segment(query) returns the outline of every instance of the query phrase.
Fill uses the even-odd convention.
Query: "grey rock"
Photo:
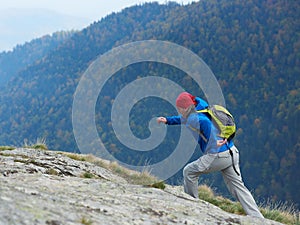
[[[124,225],[157,224],[195,224],[202,225],[217,224],[221,225],[238,224],[281,224],[270,220],[230,214],[211,204],[201,200],[196,200],[185,194],[181,187],[167,186],[165,190],[130,184],[124,179],[106,169],[88,162],[74,160],[58,152],[52,151],[44,151],[20,148],[8,151],[0,151],[0,224],[30,225],[35,224],[60,225],[86,224]],[[94,175],[93,179],[81,178],[86,171]]]

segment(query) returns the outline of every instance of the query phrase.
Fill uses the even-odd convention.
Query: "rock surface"
[[[215,206],[201,200],[195,200],[182,192],[182,187],[175,187],[167,186],[165,190],[130,184],[124,179],[106,169],[88,162],[74,160],[64,155],[54,151],[46,151],[20,148],[20,149],[0,151],[0,224],[24,224],[28,225],[39,224],[55,225],[64,224],[103,224],[107,225],[124,224],[197,224],[201,225],[218,224],[281,224],[276,222],[227,213]],[[94,178],[82,178],[83,173],[92,173]]]

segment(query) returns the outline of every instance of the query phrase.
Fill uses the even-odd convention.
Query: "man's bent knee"
[[[183,177],[186,178],[189,176],[191,169],[190,171],[189,165],[188,165],[184,167],[183,172]]]

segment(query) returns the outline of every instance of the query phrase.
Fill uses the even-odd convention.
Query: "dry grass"
[[[216,196],[211,188],[206,185],[203,185],[199,186],[199,198],[206,201],[219,207],[225,211],[241,215],[245,215],[245,213],[240,203],[232,201],[228,199],[221,196]]]
[[[165,187],[164,186],[163,182],[159,180],[148,172],[147,171],[139,172],[132,170],[126,168],[120,165],[116,162],[112,162],[98,158],[92,155],[86,155],[70,153],[63,152],[65,155],[75,160],[82,161],[86,161],[92,163],[96,165],[104,168],[111,171],[116,174],[128,181],[129,183],[139,185],[143,185],[155,187],[163,189]]]
[[[46,138],[37,138],[36,142],[34,143],[29,143],[28,140],[24,140],[24,146],[22,147],[26,148],[30,148],[44,150],[48,150],[48,148],[46,142]]]
[[[1,151],[6,150],[14,150],[15,148],[16,147],[6,146],[0,146],[0,151],[3,150]]]
[[[261,211],[264,216],[269,219],[277,221],[285,224],[300,225],[299,216],[300,216],[299,212],[293,204],[283,203],[276,203],[269,201],[262,206],[261,207]]]
[[[261,212],[265,218],[286,224],[291,225],[300,225],[299,218],[299,213],[294,205],[288,204],[275,204],[268,202],[259,208]],[[224,210],[224,211],[232,213],[246,215],[240,203],[229,200],[220,196],[216,196],[211,188],[206,185],[200,185],[199,188],[199,198],[217,206]]]

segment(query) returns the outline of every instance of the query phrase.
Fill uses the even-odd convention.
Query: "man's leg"
[[[190,195],[195,198],[198,198],[198,179],[201,174],[204,174],[217,171],[221,171],[221,170],[230,166],[231,164],[231,160],[230,156],[229,151],[224,152],[216,154],[208,154],[204,155],[197,160],[188,164],[184,169],[183,171],[184,183],[184,191]]]
[[[261,214],[255,201],[249,190],[245,187],[244,183],[243,183],[239,167],[239,156],[238,151],[235,147],[231,147],[234,156],[235,166],[240,175],[241,176],[237,175],[233,168],[233,166],[231,166],[221,171],[226,185],[231,194],[240,202],[247,215],[263,218],[262,214]]]
[[[199,198],[198,193],[198,182],[199,176],[205,169],[205,168],[202,164],[200,159],[199,159],[195,161],[191,163],[190,163],[186,166],[185,167],[183,171],[184,183],[184,189],[185,193],[186,193],[197,199]]]

